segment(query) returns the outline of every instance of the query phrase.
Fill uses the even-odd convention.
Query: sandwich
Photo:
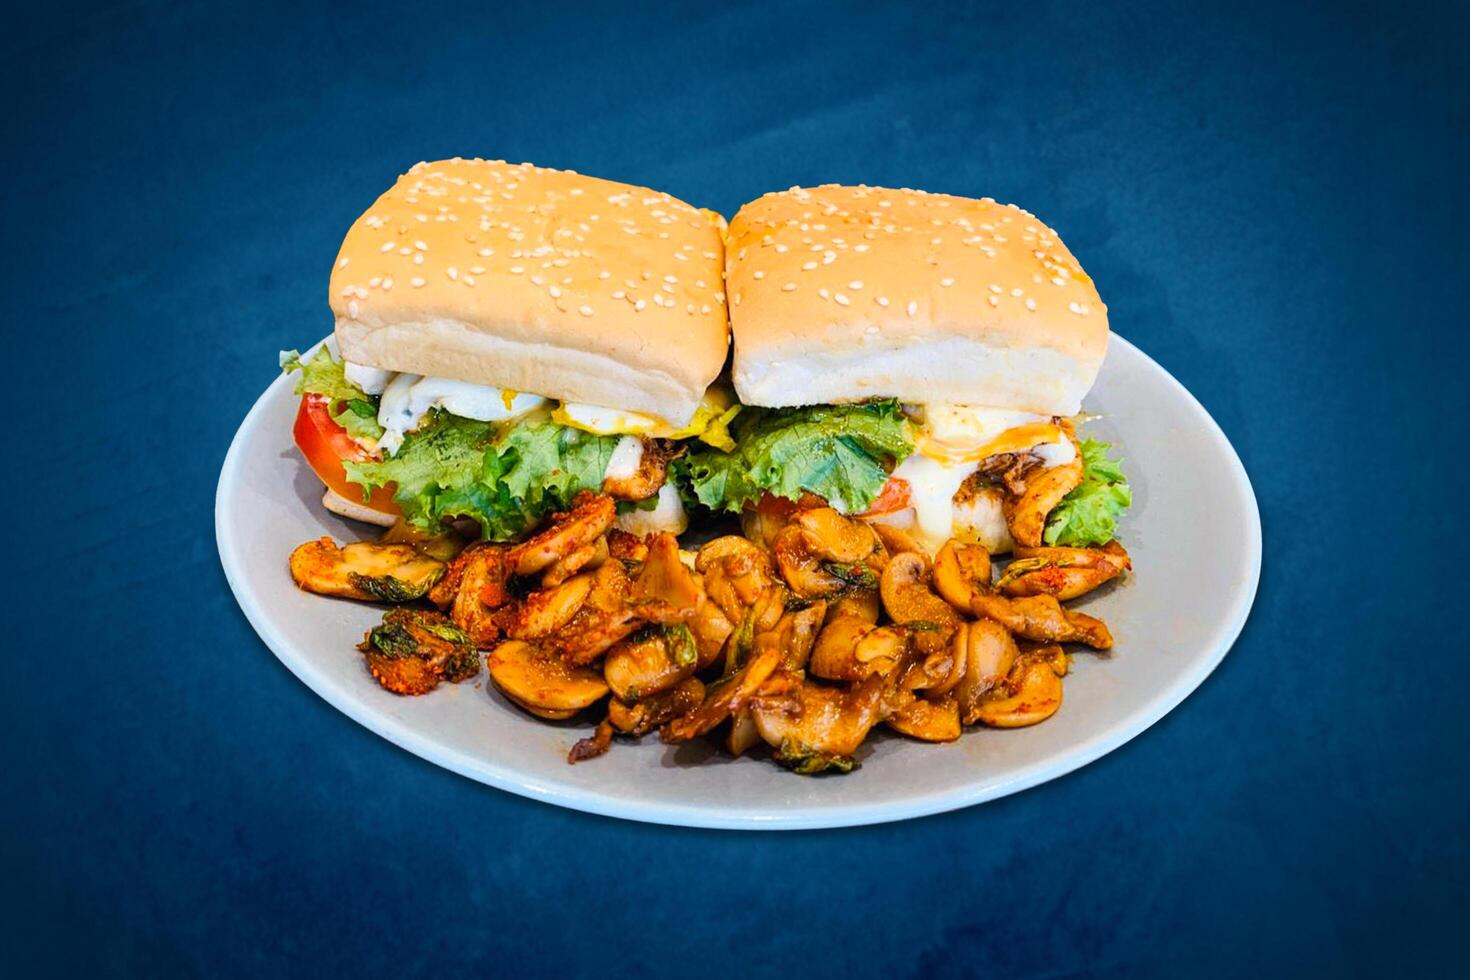
[[[983,545],[992,554],[1051,546],[1084,548],[1106,546],[1131,498],[1126,479],[1105,444],[1084,439],[1078,431],[1083,401],[1098,375],[1108,343],[1107,311],[1093,282],[1053,230],[1022,209],[982,199],[873,187],[830,185],[768,194],[742,208],[730,223],[726,244],[726,282],[734,344],[732,381],[744,409],[730,429],[735,449],[701,448],[682,463],[692,495],[712,510],[740,513],[757,540],[763,514],[784,520],[792,508],[827,505],[906,536],[932,554],[950,539]]]
[[[352,224],[336,259],[329,285],[335,335],[308,357],[286,351],[281,366],[295,374],[302,399],[294,427],[295,441],[326,488],[324,506],[341,515],[386,526],[401,522],[432,535],[454,525],[495,541],[514,539],[583,492],[604,493],[619,501],[619,522],[638,533],[683,532],[688,517],[669,475],[688,442],[731,447],[725,427],[738,409],[728,391],[712,384],[723,368],[730,343],[723,282],[723,220],[661,192],[569,172],[497,161],[455,159],[416,164]]]

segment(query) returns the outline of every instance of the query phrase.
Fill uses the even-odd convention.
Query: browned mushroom
[[[1080,642],[1097,649],[1109,649],[1114,641],[1105,623],[1093,617],[1066,609],[1051,595],[1040,595],[1014,598],[992,593],[976,593],[972,608],[975,615],[993,619],[1015,635],[1032,640],[1050,642]]]
[[[640,618],[657,623],[684,622],[693,616],[702,597],[700,588],[689,569],[682,563],[677,542],[673,535],[665,532],[652,536],[648,541],[648,554],[631,588],[630,599]]]
[[[905,735],[922,741],[933,742],[950,742],[958,739],[962,731],[958,704],[951,698],[944,698],[934,701],[915,696],[912,692],[903,691],[898,705],[890,711],[884,721],[888,726]]]
[[[688,713],[703,701],[706,692],[705,685],[697,678],[690,676],[671,690],[646,698],[642,698],[635,704],[627,704],[614,698],[609,704],[608,720],[618,731],[631,735],[640,736],[654,730],[674,718]]]
[[[509,555],[509,566],[513,574],[523,576],[539,574],[557,562],[577,552],[608,532],[616,517],[616,507],[612,498],[583,492],[575,499],[571,510],[553,515],[546,526],[532,537],[511,549]]]
[[[585,572],[554,587],[534,591],[518,602],[501,610],[495,618],[508,638],[521,640],[534,640],[546,637],[563,628],[580,609],[591,591],[593,575]]]
[[[775,538],[773,553],[783,578],[797,595],[806,598],[828,597],[857,589],[871,589],[875,584],[882,556],[881,544],[871,526],[860,520],[845,517],[832,508],[823,507],[795,512],[791,521]]]
[[[931,590],[929,560],[921,553],[905,552],[892,556],[881,577],[880,592],[884,609],[893,621],[900,624],[919,624],[941,633],[945,641],[961,620],[951,606]]]
[[[486,660],[492,682],[507,698],[532,714],[552,720],[566,719],[595,703],[608,693],[608,685],[595,670],[570,666],[560,658],[523,641],[506,641],[495,647]]]
[[[883,680],[876,676],[850,688],[831,687],[807,680],[799,682],[790,692],[778,696],[758,695],[750,701],[750,713],[762,738],[776,748],[775,760],[798,773],[811,774],[831,770],[846,772],[855,767],[854,754],[874,725],[880,720]]]
[[[1061,680],[1047,659],[1033,657],[1024,657],[1018,660],[1006,684],[1006,697],[980,701],[974,712],[974,720],[991,727],[1004,728],[1017,728],[1036,724],[1052,716],[1061,706],[1063,693]]]
[[[934,556],[933,581],[936,591],[955,608],[968,613],[973,607],[973,599],[976,591],[989,591],[991,579],[991,561],[989,552],[981,545],[959,543],[951,539]]]
[[[754,655],[741,669],[709,686],[702,702],[693,709],[663,725],[660,731],[662,739],[667,742],[687,741],[711,730],[742,708],[748,700],[775,671],[780,661],[780,651],[773,647]]]
[[[953,692],[959,706],[964,724],[973,724],[978,718],[978,709],[984,697],[997,687],[1005,684],[1019,654],[1015,641],[1004,627],[990,619],[980,619],[960,627],[955,636],[955,657],[964,659],[964,673]]]
[[[573,551],[550,566],[541,576],[541,586],[546,588],[557,586],[581,571],[595,569],[609,558],[609,550],[606,536],[600,536],[596,540]]]
[[[756,545],[742,537],[730,535],[714,539],[700,548],[696,556],[695,567],[702,577],[702,585],[707,595],[732,623],[739,623],[750,606],[775,583],[776,577],[770,557]]]
[[[631,476],[623,478],[605,478],[602,487],[603,492],[618,500],[633,501],[645,500],[655,495],[665,483],[668,463],[684,453],[684,446],[669,440],[642,439],[642,450],[636,470]]]
[[[1062,547],[1016,548],[1016,559],[1009,564],[996,584],[998,590],[1010,596],[1052,595],[1061,600],[1076,598],[1115,578],[1131,566],[1131,561],[1120,543],[1114,540],[1100,549]]]
[[[698,656],[694,639],[688,627],[680,623],[667,626],[646,626],[614,645],[607,653],[603,666],[604,677],[616,697],[627,704],[634,704],[644,698],[671,689],[692,675],[697,668]]]
[[[290,555],[289,565],[292,578],[300,588],[319,594],[362,600],[400,603],[422,598],[445,573],[445,563],[429,557],[408,544],[382,544],[374,542],[355,542],[338,548],[329,536],[299,545]]]
[[[542,641],[547,650],[565,658],[569,664],[580,665],[590,663],[619,641],[633,632],[643,621],[629,601],[632,584],[622,563],[618,561],[608,561],[591,573],[591,588],[576,614],[558,630]]]

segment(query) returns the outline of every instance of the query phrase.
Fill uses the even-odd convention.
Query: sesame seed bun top
[[[1053,231],[1026,211],[989,200],[873,187],[829,185],[768,194],[744,206],[730,222],[725,270],[734,340],[733,380],[742,402],[777,407],[891,397],[918,403],[949,402],[1072,415],[1093,383],[1105,353],[1108,334],[1107,312],[1093,283]]]
[[[722,230],[699,210],[664,193],[564,171],[493,161],[456,159],[414,165],[350,227],[331,275],[330,294],[340,352],[348,361],[391,370],[452,378],[579,402],[652,414],[679,424],[688,419],[725,362],[729,334],[722,279]]]

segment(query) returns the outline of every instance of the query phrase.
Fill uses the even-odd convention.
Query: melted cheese
[[[892,516],[891,522],[905,527],[922,544],[934,552],[952,537],[982,543],[995,554],[1009,549],[1012,545],[997,495],[981,494],[959,508],[953,499],[963,483],[974,473],[985,458],[1004,453],[1034,452],[1045,466],[1063,465],[1075,459],[1075,448],[1051,418],[1024,412],[949,404],[932,404],[910,409],[915,431],[916,452],[894,469],[892,477],[906,481],[910,488],[910,508]]]
[[[553,412],[553,419],[562,424],[600,435],[655,435],[671,428],[665,421],[654,416],[599,406],[574,403],[564,403]]]

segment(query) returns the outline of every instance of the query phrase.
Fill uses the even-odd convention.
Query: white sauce
[[[658,502],[654,509],[646,511],[634,509],[617,517],[616,526],[621,530],[641,536],[665,531],[677,535],[687,530],[689,521],[676,487],[671,483],[665,483],[660,489],[656,498]]]
[[[369,395],[381,395],[395,372],[384,369],[354,364],[343,360],[342,364],[344,375],[348,381],[354,384]]]
[[[508,400],[501,388],[448,379],[399,373],[391,379],[381,393],[378,419],[385,431],[378,444],[390,455],[396,453],[401,446],[405,434],[418,426],[431,409],[438,408],[462,417],[487,422],[502,421],[520,416],[544,404],[547,399],[536,395],[518,393]]]
[[[1076,448],[1071,440],[1063,438],[1060,442],[1043,444],[1034,447],[1033,451],[1042,461],[1044,467],[1049,468],[1070,463],[1076,458]]]
[[[625,435],[619,441],[611,455],[604,476],[604,480],[626,480],[632,478],[637,472],[641,463],[644,451],[643,439],[636,436]]]

